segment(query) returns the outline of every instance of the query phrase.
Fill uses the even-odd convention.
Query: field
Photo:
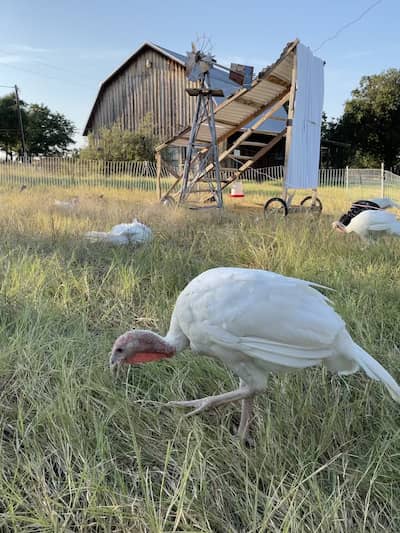
[[[321,195],[325,209],[319,219],[302,213],[266,223],[260,207],[240,208],[240,202],[230,201],[224,213],[176,211],[150,203],[153,196],[123,191],[79,189],[80,207],[74,214],[57,213],[52,206],[54,198],[64,199],[77,193],[73,190],[37,188],[20,193],[12,189],[0,191],[0,344],[0,531],[20,532],[175,532],[251,533],[266,532],[400,532],[400,406],[394,403],[381,384],[370,381],[361,373],[348,377],[331,376],[321,367],[270,380],[269,392],[258,398],[252,429],[255,447],[243,448],[232,436],[232,426],[238,421],[239,404],[185,419],[181,410],[162,407],[167,400],[195,398],[233,389],[237,378],[211,360],[185,353],[169,361],[122,370],[116,379],[108,371],[108,355],[115,337],[133,326],[166,332],[175,299],[187,282],[200,272],[214,266],[240,266],[266,269],[318,282],[336,289],[331,298],[357,342],[373,355],[399,380],[400,337],[399,320],[400,272],[400,241],[387,239],[366,248],[356,237],[336,235],[329,226],[336,215],[348,209],[348,199],[342,192],[325,189]],[[135,217],[151,226],[156,237],[152,243],[138,249],[87,243],[81,236],[87,230],[104,230]]]

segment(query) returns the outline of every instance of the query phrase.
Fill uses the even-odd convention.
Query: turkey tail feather
[[[351,356],[359,365],[371,379],[381,381],[386,387],[394,400],[400,403],[400,387],[394,379],[384,367],[377,361],[359,346],[354,342]]]

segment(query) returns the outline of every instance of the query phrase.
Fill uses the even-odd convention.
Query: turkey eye
[[[115,351],[118,353],[122,353],[123,351],[123,349],[121,348],[117,348]]]

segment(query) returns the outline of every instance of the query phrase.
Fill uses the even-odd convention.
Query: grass
[[[108,354],[115,337],[133,326],[166,332],[175,299],[187,282],[206,268],[223,265],[262,268],[319,282],[337,289],[331,297],[355,339],[400,380],[398,315],[400,290],[399,242],[392,238],[365,249],[356,237],[335,235],[329,227],[334,215],[347,208],[346,197],[323,190],[324,213],[317,219],[300,213],[266,224],[260,208],[242,209],[232,200],[224,213],[176,211],[150,204],[150,196],[107,190],[102,201],[96,192],[80,189],[81,206],[75,215],[60,213],[51,208],[54,199],[71,197],[76,191],[40,189],[19,193],[4,189],[0,195],[0,308],[0,531],[20,532],[239,532],[400,532],[400,410],[381,386],[360,374],[340,379],[319,368],[272,379],[268,392],[257,400],[253,431],[256,447],[244,450],[231,436],[231,426],[238,421],[238,404],[185,420],[180,410],[163,408],[161,403],[174,399],[189,399],[232,389],[237,379],[208,358],[194,357],[188,352],[170,361],[129,369],[113,379],[108,370]],[[87,243],[81,236],[86,230],[103,230],[136,216],[154,228],[155,242],[138,249]]]

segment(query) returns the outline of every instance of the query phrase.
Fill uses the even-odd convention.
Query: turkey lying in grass
[[[193,279],[178,296],[171,318],[169,330],[165,338],[151,331],[139,330],[128,331],[114,342],[110,358],[110,368],[123,364],[135,365],[170,358],[188,347],[195,354],[213,357],[231,369],[241,379],[238,390],[194,400],[170,402],[166,405],[192,408],[191,415],[235,401],[242,400],[242,411],[238,434],[241,439],[246,440],[252,412],[253,397],[267,390],[267,381],[270,373],[284,373],[324,364],[330,371],[343,375],[352,374],[361,368],[371,378],[382,382],[396,401],[400,401],[400,388],[390,374],[372,357],[352,340],[341,317],[333,310],[328,299],[313,287],[326,288],[321,285],[260,270],[236,268],[217,268],[207,271]]]
[[[375,198],[371,200],[360,200],[353,203],[349,211],[341,216],[338,221],[333,222],[332,227],[336,230],[342,233],[356,233],[362,239],[366,241],[374,237],[385,234],[394,235],[400,235],[400,222],[393,213],[390,213],[384,210],[393,207],[400,208],[400,205],[388,198]]]
[[[54,202],[54,206],[58,209],[66,211],[70,211],[74,210],[79,206],[80,202],[79,197],[75,196],[71,200],[67,201],[55,200]]]
[[[140,244],[151,241],[153,237],[151,229],[146,225],[141,223],[135,218],[132,223],[122,223],[115,226],[108,232],[102,232],[92,231],[85,233],[85,237],[89,239],[92,242],[104,242],[117,245],[136,244]]]

